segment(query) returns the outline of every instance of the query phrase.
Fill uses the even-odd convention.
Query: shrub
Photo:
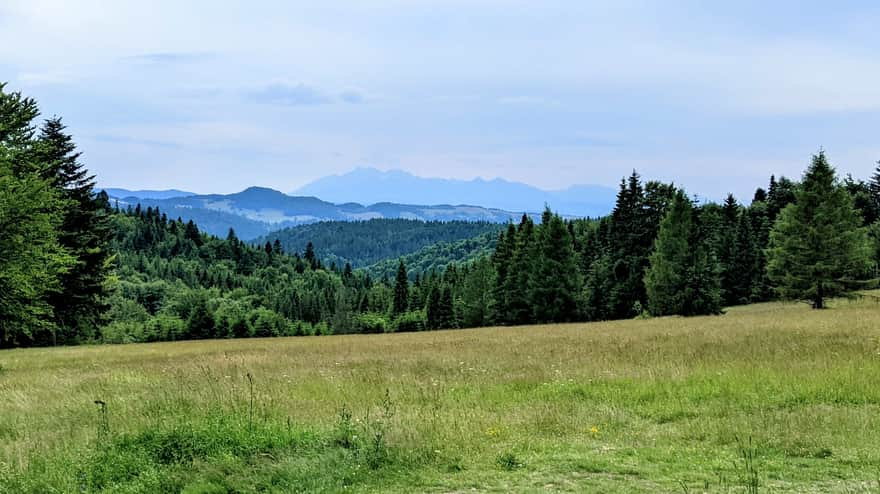
[[[382,333],[386,332],[388,326],[387,319],[382,314],[371,312],[359,314],[356,321],[358,333]]]
[[[423,331],[425,328],[425,312],[420,310],[418,311],[409,311],[402,314],[396,318],[391,328],[390,328],[392,332],[406,332]]]

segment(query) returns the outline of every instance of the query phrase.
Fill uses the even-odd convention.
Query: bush
[[[356,320],[357,331],[361,333],[382,333],[386,332],[388,325],[386,318],[381,314],[371,312],[359,314]]]
[[[423,331],[425,328],[425,312],[420,310],[418,311],[409,311],[402,314],[395,319],[390,332],[406,332]]]
[[[332,330],[329,326],[325,321],[320,321],[314,325],[314,335],[331,335],[333,334]]]
[[[146,324],[146,341],[172,341],[180,339],[184,337],[186,332],[186,323],[176,315],[160,313],[149,320]]]
[[[287,319],[272,310],[261,307],[249,312],[247,318],[249,322],[251,335],[257,337],[267,337],[278,336],[286,333],[288,325]]]
[[[109,324],[101,328],[100,332],[102,342],[107,343],[117,344],[124,343],[135,343],[148,341],[145,332],[145,323],[134,321],[114,321]]]

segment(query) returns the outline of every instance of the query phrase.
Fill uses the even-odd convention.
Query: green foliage
[[[6,93],[4,84],[0,84],[0,347],[37,342],[54,342],[56,333],[51,295],[64,289],[61,282],[63,276],[74,268],[76,260],[60,242],[58,233],[64,222],[64,209],[70,206],[50,180],[43,177],[44,169],[34,152],[33,121],[38,114],[35,102],[16,93]]]
[[[814,156],[801,185],[795,192],[795,201],[783,210],[770,235],[768,273],[772,281],[778,285],[777,292],[784,298],[809,301],[814,308],[824,308],[826,298],[839,295],[854,287],[857,279],[866,275],[869,261],[869,246],[865,232],[861,227],[862,220],[854,209],[851,196],[837,181],[834,171],[822,151]]]
[[[574,250],[572,236],[560,216],[551,213],[550,209],[545,209],[535,243],[535,257],[533,263],[533,272],[528,284],[528,296],[529,304],[532,308],[531,320],[538,323],[569,322],[578,319],[577,296],[581,289],[582,283]]]
[[[388,321],[384,315],[373,312],[368,312],[357,315],[357,328],[359,333],[383,333],[389,330],[389,326]]]
[[[286,252],[302,252],[312,242],[315,254],[325,265],[335,261],[340,267],[347,262],[356,268],[366,267],[388,259],[396,260],[401,257],[435,245],[439,243],[449,244],[487,234],[494,236],[505,226],[493,223],[465,221],[424,221],[401,219],[374,219],[366,221],[326,221],[279,230],[256,240],[257,244],[278,240]],[[417,265],[404,258],[407,265],[413,267]],[[460,261],[465,259],[450,259]]]
[[[708,244],[711,237],[706,223],[697,225],[697,212],[683,191],[678,190],[661,225],[654,251],[650,258],[650,266],[645,279],[648,301],[648,310],[653,316],[674,315],[692,316],[721,313],[719,266]]]
[[[390,328],[391,332],[409,332],[422,331],[426,329],[426,318],[425,311],[421,310],[416,310],[414,311],[408,311],[396,316]],[[451,327],[449,326],[439,326],[442,327]]]
[[[396,276],[395,283],[392,310],[393,315],[397,316],[407,311],[409,307],[409,282],[406,268],[404,262],[400,260]]]
[[[496,234],[487,233],[475,237],[451,242],[441,241],[422,248],[417,251],[399,257],[378,262],[365,268],[373,279],[381,279],[385,276],[393,277],[398,267],[398,262],[401,258],[408,268],[408,272],[412,276],[418,273],[427,273],[433,271],[445,271],[449,266],[470,263],[483,257],[492,256],[497,240]]]
[[[44,122],[35,144],[36,158],[44,167],[43,173],[66,201],[62,223],[59,232],[59,241],[63,247],[76,261],[69,270],[61,275],[61,290],[49,296],[59,330],[56,340],[61,343],[92,339],[106,307],[103,303],[108,291],[108,279],[111,269],[109,204],[106,193],[94,194],[95,180],[79,161],[80,155],[70,135],[66,133],[60,118],[55,117]]]

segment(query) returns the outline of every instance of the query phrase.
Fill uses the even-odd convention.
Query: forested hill
[[[192,220],[208,233],[223,237],[232,227],[240,239],[251,240],[279,229],[325,221],[365,221],[371,219],[412,219],[426,221],[463,221],[505,223],[518,220],[522,212],[511,212],[469,205],[417,205],[386,203],[363,205],[350,202],[337,205],[314,197],[290,196],[269,188],[251,187],[237,193],[229,194],[194,195],[161,199],[130,197],[113,197],[113,202],[124,208],[139,204],[143,207],[158,208],[173,218],[181,217],[185,221]]]
[[[336,263],[339,267],[349,262],[355,268],[364,267],[388,259],[393,260],[392,275],[397,266],[397,259],[441,242],[446,244],[487,234],[494,238],[506,226],[499,223],[459,221],[425,221],[401,219],[374,219],[366,221],[345,222],[341,221],[321,222],[284,229],[257,239],[255,244],[274,243],[277,239],[286,252],[304,252],[308,244],[312,242],[316,255],[326,264]],[[461,250],[462,257],[444,257],[443,264],[472,257]]]
[[[488,232],[474,237],[453,241],[439,241],[426,246],[414,252],[404,255],[399,258],[389,258],[381,260],[365,268],[373,279],[393,278],[398,268],[400,259],[406,265],[411,278],[418,274],[428,273],[433,271],[442,272],[452,265],[472,262],[484,257],[491,256],[497,244],[498,234],[493,232]]]

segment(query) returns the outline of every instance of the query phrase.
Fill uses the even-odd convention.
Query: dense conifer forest
[[[95,178],[89,174],[60,118],[40,121],[36,101],[0,86],[0,347],[110,342],[410,331],[466,327],[603,320],[653,316],[721,314],[724,307],[779,298],[805,301],[821,309],[826,298],[877,285],[880,244],[880,169],[867,181],[837,177],[823,150],[814,155],[801,181],[772,176],[766,189],[758,188],[747,203],[730,195],[722,204],[697,202],[675,185],[643,180],[636,172],[621,181],[613,214],[599,219],[564,219],[547,208],[538,222],[525,214],[519,223],[500,227],[483,223],[425,223],[402,220],[365,222],[345,227],[321,225],[275,233],[251,246],[230,230],[224,239],[205,234],[192,222],[184,222],[152,207],[117,207],[95,189]]]
[[[355,268],[368,266],[387,259],[395,259],[441,242],[452,243],[488,233],[497,234],[504,226],[497,223],[470,221],[427,221],[400,219],[372,219],[365,221],[325,221],[279,230],[256,240],[257,245],[278,240],[284,249],[291,252],[303,252],[309,243],[313,244],[316,254],[326,264],[336,262],[339,266],[349,262]]]

